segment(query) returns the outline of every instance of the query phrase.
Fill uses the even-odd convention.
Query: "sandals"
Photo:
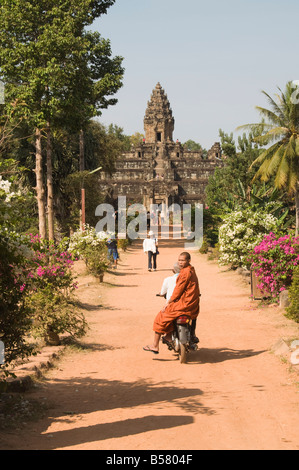
[[[151,349],[151,347],[147,345],[146,347],[143,347],[143,350],[149,352],[151,352],[155,354],[159,354],[159,351],[158,351]]]

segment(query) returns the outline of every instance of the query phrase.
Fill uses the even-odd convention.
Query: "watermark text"
[[[107,232],[117,234],[117,237],[121,239],[129,238],[133,240],[146,238],[149,230],[153,232],[155,238],[169,239],[171,234],[173,239],[185,239],[185,249],[198,249],[202,246],[203,240],[203,205],[198,203],[193,206],[189,204],[173,204],[169,206],[165,204],[151,204],[149,211],[143,204],[133,204],[127,207],[126,196],[119,196],[117,210],[111,204],[103,203],[96,207],[95,215],[100,218],[95,227],[96,232]]]

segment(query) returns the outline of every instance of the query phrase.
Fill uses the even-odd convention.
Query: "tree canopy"
[[[260,179],[263,181],[268,181],[273,178],[274,187],[280,189],[285,188],[287,192],[295,197],[296,213],[296,233],[298,236],[299,228],[299,102],[295,95],[298,93],[298,87],[292,82],[287,82],[284,92],[279,88],[280,95],[276,95],[276,100],[263,90],[263,93],[267,98],[270,105],[270,110],[263,107],[257,107],[257,108],[264,120],[260,123],[247,125],[242,127],[256,130],[261,135],[255,136],[255,142],[267,146],[259,156],[252,163],[251,168],[256,168],[254,179]]]

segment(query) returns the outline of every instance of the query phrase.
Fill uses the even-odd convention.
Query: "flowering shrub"
[[[94,228],[86,225],[84,231],[80,230],[76,231],[70,238],[69,249],[74,255],[82,257],[85,262],[87,268],[90,273],[96,276],[100,275],[108,269],[106,240],[108,239],[109,234],[102,232],[96,232]]]
[[[12,362],[18,358],[23,358],[33,353],[33,347],[26,343],[25,338],[30,333],[31,324],[30,311],[25,301],[25,296],[22,287],[27,277],[23,273],[23,267],[27,260],[22,251],[21,245],[17,246],[17,238],[15,235],[12,243],[12,237],[8,237],[7,231],[0,229],[0,328],[0,338],[5,346],[5,364],[0,367],[0,382],[1,376],[5,375],[6,368]],[[24,253],[29,254],[24,249]]]
[[[273,215],[268,214],[266,210],[255,210],[252,208],[247,208],[229,213],[224,218],[224,224],[221,225],[219,231],[219,250],[220,254],[219,263],[223,265],[231,264],[232,268],[241,267],[249,267],[248,255],[258,243],[262,240],[263,236],[276,228],[277,220]]]
[[[290,235],[278,236],[272,232],[265,236],[261,242],[254,248],[248,260],[251,264],[258,278],[259,282],[257,286],[263,293],[268,294],[274,299],[277,300],[281,291],[287,289],[292,283],[294,268],[299,265],[299,237],[295,238]]]
[[[34,279],[34,290],[41,289],[50,284],[53,288],[64,289],[65,293],[70,293],[76,286],[71,269],[74,263],[74,258],[71,252],[67,251],[60,245],[54,245],[52,241],[42,240],[38,234],[34,235],[30,234],[30,239],[31,249],[35,252],[28,272],[27,277]]]
[[[33,353],[33,346],[26,343],[26,337],[30,332],[31,324],[30,311],[25,301],[24,285],[27,281],[26,273],[23,267],[33,259],[33,253],[27,242],[27,238],[18,234],[15,230],[15,225],[18,217],[12,205],[13,202],[18,203],[19,197],[18,192],[14,192],[12,184],[9,180],[4,180],[0,175],[0,338],[5,346],[5,364],[0,366],[0,381],[6,375],[8,365],[18,358],[23,358]]]
[[[80,337],[86,332],[86,325],[84,317],[76,306],[76,302],[73,294],[77,286],[73,274],[72,267],[74,262],[72,254],[64,249],[59,245],[55,245],[47,240],[41,240],[39,235],[30,235],[30,239],[31,247],[34,253],[32,261],[26,266],[27,276],[27,281],[21,286],[21,290],[29,294],[27,298],[27,304],[30,308],[32,312],[34,320],[32,332],[37,336],[41,336],[46,338],[49,332],[59,334],[67,332],[74,336]]]

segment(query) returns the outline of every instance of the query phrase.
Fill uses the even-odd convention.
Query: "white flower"
[[[2,190],[7,194],[11,193],[10,192],[11,183],[9,181],[5,180],[4,181],[1,175],[0,178],[0,190]]]
[[[275,229],[278,220],[271,214],[266,213],[266,211],[256,210],[249,209],[232,212],[224,217],[224,222],[219,229],[219,240],[220,264],[225,264],[246,265],[246,259],[250,251],[258,244],[265,234]]]

